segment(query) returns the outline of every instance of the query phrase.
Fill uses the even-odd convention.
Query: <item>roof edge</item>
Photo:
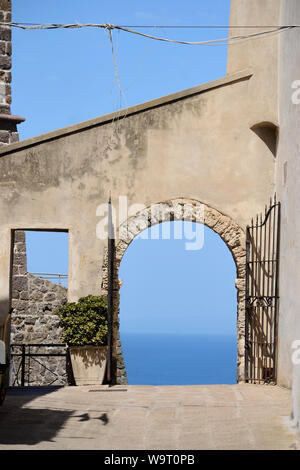
[[[253,69],[248,69],[233,73],[215,80],[187,89],[136,105],[108,114],[103,115],[83,122],[65,127],[52,131],[27,139],[3,146],[0,149],[0,156],[24,149],[28,147],[34,146],[43,142],[66,136],[80,131],[86,129],[92,128],[112,121],[117,118],[127,117],[134,114],[153,108],[161,106],[191,96],[209,91],[216,88],[223,87],[238,81],[250,79],[253,74]]]

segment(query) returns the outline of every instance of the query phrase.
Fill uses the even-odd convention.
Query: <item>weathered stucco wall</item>
[[[250,106],[248,110],[248,121],[254,125],[259,122],[271,122],[275,124],[278,122],[278,47],[279,35],[270,35],[236,43],[228,48],[227,73],[233,73],[248,67],[252,67],[255,73],[254,80],[249,81],[249,96],[255,97],[255,105]],[[281,0],[231,0],[230,25],[241,25],[245,26],[249,25],[262,26],[257,28],[233,28],[229,30],[229,35],[234,36],[254,34],[266,30],[265,25],[280,25],[280,14]]]
[[[264,48],[259,41],[255,49],[250,42],[232,47],[229,51],[228,75],[224,78],[117,113],[11,145],[0,152],[0,324],[9,308],[11,299],[11,250],[13,229],[48,229],[69,231],[70,254],[68,299],[72,301],[88,294],[98,294],[103,280],[103,261],[105,257],[106,241],[96,237],[96,228],[102,217],[97,211],[98,205],[106,204],[111,191],[113,204],[117,209],[119,196],[127,196],[129,204],[144,204],[147,208],[153,204],[178,198],[199,201],[228,218],[242,230],[254,215],[262,209],[274,191],[274,156],[266,144],[251,128],[255,123],[277,121],[277,37],[264,39]],[[234,0],[231,22],[240,21],[251,25],[259,15],[262,22],[278,22],[278,1],[272,2],[274,8],[264,11],[260,2],[254,0],[255,10],[249,10],[248,3],[242,0],[238,6]],[[240,13],[236,16],[234,12],[235,6]]]
[[[116,207],[119,195],[128,196],[128,205],[136,203],[150,204],[179,197],[184,197],[199,200],[229,216],[243,227],[258,210],[262,208],[273,192],[274,157],[265,144],[249,129],[248,111],[256,97],[248,95],[249,80],[253,79],[248,77],[212,89],[135,114],[129,114],[118,122],[109,120],[105,123],[68,135],[42,141],[23,149],[16,144],[10,147],[14,152],[0,154],[0,214],[1,220],[0,243],[0,268],[3,275],[0,288],[0,305],[3,314],[7,310],[9,294],[9,284],[11,229],[22,228],[69,229],[70,240],[69,299],[76,300],[80,296],[98,292],[101,281],[101,263],[106,242],[96,238],[96,226],[101,219],[96,213],[98,205],[106,203],[110,190]]]
[[[281,259],[280,272],[280,291],[279,338],[278,373],[279,383],[288,387],[293,387],[293,412],[296,422],[300,423],[300,365],[292,364],[292,342],[300,339],[300,298],[299,294],[300,278],[299,262],[300,258],[300,190],[299,186],[300,176],[300,101],[299,82],[297,86],[298,90],[292,87],[293,83],[300,80],[300,29],[293,29],[282,34],[280,40],[279,86],[280,133],[276,174],[278,196],[282,203]],[[282,9],[281,24],[300,24],[299,0],[282,0]]]

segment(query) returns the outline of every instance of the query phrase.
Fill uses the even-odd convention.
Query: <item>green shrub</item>
[[[64,342],[71,346],[77,346],[92,345],[99,346],[107,344],[107,301],[105,297],[88,295],[88,296],[80,298],[77,303],[73,302],[68,303],[61,307],[56,312],[60,320],[59,324],[63,330],[63,334],[62,338]]]

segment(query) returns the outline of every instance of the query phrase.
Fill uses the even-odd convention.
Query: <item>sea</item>
[[[164,334],[121,333],[121,340],[128,381],[129,385],[188,385],[221,384],[235,384],[237,380],[237,341],[236,336],[228,335]]]

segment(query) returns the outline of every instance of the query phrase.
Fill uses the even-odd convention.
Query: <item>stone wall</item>
[[[13,310],[11,322],[11,344],[46,343],[62,343],[62,332],[58,325],[59,321],[58,317],[53,312],[62,305],[67,302],[67,289],[42,278],[39,278],[27,273],[27,262],[25,236],[25,231],[16,230],[14,234],[13,270],[12,287],[12,304]],[[47,369],[39,364],[34,360],[30,359],[30,376],[26,375],[26,384],[35,385],[44,385],[52,383],[55,385],[63,385],[67,383],[66,370],[66,358],[53,357],[51,358],[37,358],[37,360],[45,365]],[[41,348],[33,347],[30,351],[34,353],[46,352],[60,353],[64,351],[60,348]],[[13,385],[15,378],[15,373],[12,366],[12,373],[11,382]],[[14,363],[16,369],[19,359],[15,358]],[[15,348],[15,352],[20,353],[20,348]]]
[[[0,29],[0,94],[1,96],[0,113],[6,114],[10,114],[11,96],[11,74],[10,70],[12,65],[11,56],[12,52],[11,33],[11,28],[5,26],[1,26]],[[0,22],[11,22],[11,0],[0,0]]]
[[[62,332],[58,325],[58,317],[52,313],[67,301],[67,288],[54,284],[47,280],[36,277],[28,273],[26,276],[22,276],[27,284],[27,291],[23,290],[25,285],[19,284],[20,291],[14,289],[14,297],[12,301],[12,306],[14,309],[11,334],[12,342],[43,343],[62,343],[61,337]]]
[[[11,92],[11,71],[12,62],[11,58],[12,54],[11,29],[9,26],[0,26],[0,145],[10,144],[19,140],[17,128],[17,125],[25,119],[18,116],[12,116],[10,106],[12,101]],[[11,22],[11,0],[0,0],[0,22]]]

